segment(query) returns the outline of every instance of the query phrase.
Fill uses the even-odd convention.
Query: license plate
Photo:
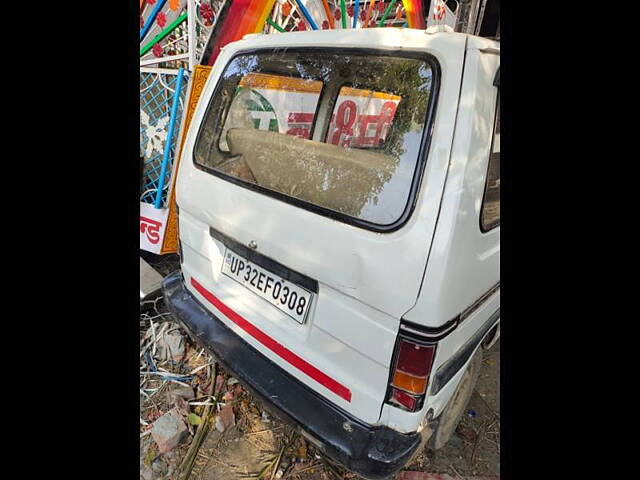
[[[225,252],[225,256],[222,267],[222,273],[233,279],[283,312],[301,324],[305,322],[313,297],[313,293],[251,262],[227,248]]]

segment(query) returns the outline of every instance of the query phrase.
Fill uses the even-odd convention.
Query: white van
[[[394,28],[251,35],[224,48],[211,71],[185,141],[177,181],[181,272],[166,278],[163,288],[168,305],[185,328],[270,408],[299,426],[302,433],[329,457],[367,478],[384,478],[400,470],[423,446],[442,447],[450,437],[471,395],[485,347],[499,336],[500,303],[499,42],[463,34]]]

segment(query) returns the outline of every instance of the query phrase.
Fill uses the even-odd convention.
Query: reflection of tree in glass
[[[362,207],[370,201],[377,204],[379,194],[395,173],[402,157],[407,152],[405,135],[411,131],[420,132],[424,126],[431,87],[432,73],[431,68],[421,60],[402,58],[350,56],[330,57],[316,58],[308,63],[315,63],[320,70],[327,69],[333,77],[338,73],[340,77],[339,85],[347,85],[351,87],[393,94],[402,97],[394,116],[392,126],[383,145],[378,150],[391,158],[385,169],[378,170],[377,181],[371,183],[368,192],[352,192],[363,195],[360,202]],[[412,158],[408,161],[416,162],[417,158]]]

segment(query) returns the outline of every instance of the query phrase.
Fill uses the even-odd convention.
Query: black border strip
[[[430,146],[433,131],[436,108],[439,98],[439,93],[441,78],[441,70],[440,65],[435,56],[425,52],[412,52],[378,48],[344,47],[339,48],[331,47],[271,47],[263,48],[240,50],[233,56],[225,66],[225,70],[234,59],[240,56],[268,52],[280,51],[287,52],[329,52],[336,55],[345,54],[375,55],[385,57],[413,58],[425,61],[432,68],[432,85],[423,134],[409,193],[404,211],[396,221],[387,225],[381,225],[340,213],[240,179],[200,164],[195,160],[195,146],[192,155],[192,162],[196,168],[237,185],[320,215],[357,227],[379,233],[389,233],[397,230],[406,224],[415,209]],[[212,103],[211,99],[218,95],[222,87],[222,82],[218,81],[208,104],[203,118],[207,120]],[[199,127],[194,145],[197,145],[205,122],[203,121]]]
[[[474,302],[461,313],[460,313],[458,317],[459,323],[463,321],[467,318],[475,311],[479,308],[496,292],[500,289],[500,282],[495,285]]]
[[[498,282],[458,315],[441,326],[437,327],[432,327],[424,326],[401,318],[399,334],[404,336],[414,341],[430,343],[436,342],[443,339],[456,329],[458,325],[484,304],[500,287],[500,282]]]
[[[289,281],[300,286],[313,293],[318,293],[318,281],[305,275],[293,270],[270,258],[265,256],[220,232],[211,227],[209,229],[210,235],[222,243],[228,248],[252,262]]]
[[[401,320],[400,329],[399,333],[403,336],[414,341],[431,343],[439,341],[451,333],[457,326],[459,322],[458,317],[456,317],[439,327],[428,327],[404,320]]]
[[[440,366],[433,377],[433,381],[431,385],[430,395],[436,395],[466,363],[486,334],[496,323],[500,317],[500,308],[489,317],[489,318],[477,332],[450,358]]]

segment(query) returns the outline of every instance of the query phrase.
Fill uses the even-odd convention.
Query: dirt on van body
[[[213,417],[219,416],[223,406],[231,404],[236,424],[220,432],[214,421],[197,454],[189,479],[198,480],[275,479],[308,480],[355,479],[360,477],[328,461],[291,426],[268,414],[261,404],[217,365],[215,370],[201,369],[191,382],[197,397],[209,388],[214,375],[221,387],[216,396],[218,403],[212,409]],[[479,477],[499,477],[500,409],[499,377],[500,347],[499,340],[489,351],[484,352],[483,366],[474,392],[456,433],[445,447],[435,452],[423,451],[403,471],[409,471],[447,474],[454,478]],[[151,435],[141,436],[140,445],[141,479],[150,480],[184,480],[178,468],[188,451],[197,427],[191,426],[191,433],[183,443],[167,454],[159,454]],[[173,407],[168,401],[166,391],[172,388],[171,382],[164,382],[160,390],[148,400],[141,396],[140,417],[150,425],[141,427],[141,434],[150,429],[155,419]],[[196,357],[201,350],[187,340],[186,362],[176,374],[182,374],[214,360],[205,354]],[[164,310],[156,311],[153,316],[158,320],[165,320]],[[204,406],[191,406],[192,412],[201,416]],[[162,364],[172,373],[171,364]],[[147,382],[151,387],[161,385]]]

